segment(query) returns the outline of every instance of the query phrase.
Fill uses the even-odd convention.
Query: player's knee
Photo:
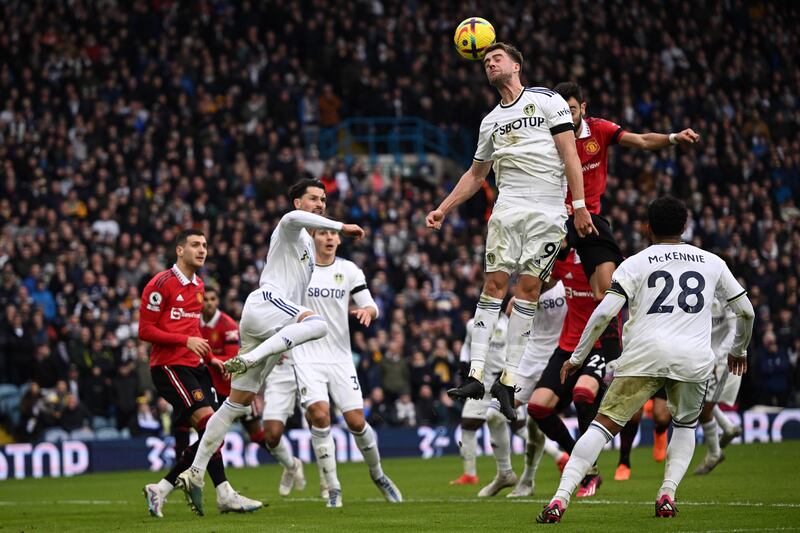
[[[553,414],[554,410],[553,408],[548,406],[533,402],[529,402],[527,407],[528,413],[534,420],[541,420],[546,418]]]
[[[349,430],[353,433],[359,434],[363,433],[366,428],[366,422],[363,411],[362,409],[355,409],[345,412],[344,415],[345,421]]]
[[[487,422],[490,426],[495,427],[503,425],[504,426],[507,422],[506,417],[499,412],[498,409],[492,407],[487,410]]]
[[[483,288],[483,293],[491,297],[501,299],[505,297],[507,291],[508,283],[507,274],[502,276],[494,275],[498,273],[491,273],[486,276]]]
[[[308,313],[305,317],[300,320],[309,330],[312,340],[316,340],[325,337],[328,332],[328,328],[327,323],[322,316]]]
[[[330,426],[330,418],[329,409],[324,402],[318,402],[309,406],[307,416],[311,425],[320,428],[322,428]]]
[[[595,392],[588,388],[576,386],[573,390],[573,400],[576,405],[581,404],[586,405],[590,405],[594,404],[596,397]]]

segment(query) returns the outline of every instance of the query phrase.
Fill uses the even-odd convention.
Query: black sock
[[[543,418],[536,418],[536,422],[547,437],[556,442],[567,453],[571,454],[575,445],[575,441],[570,434],[567,428],[559,416],[552,412]]]
[[[173,467],[164,478],[173,485],[175,485],[178,477],[180,474],[191,466],[199,446],[199,440],[191,446],[185,449],[178,459]]]
[[[576,413],[578,421],[580,435],[584,434],[595,417],[597,412],[597,407],[595,403],[576,402],[575,404]]]
[[[639,427],[639,421],[630,420],[623,428],[620,433],[621,440],[619,464],[623,464],[630,467],[630,456],[633,443]]]
[[[175,457],[180,458],[184,451],[189,447],[190,435],[190,429],[186,427],[180,426],[175,429],[174,439],[175,441]]]
[[[664,425],[656,424],[655,429],[655,433],[659,434],[659,435],[664,433],[665,432],[669,429],[669,423],[668,423]]]
[[[212,456],[208,464],[207,471],[215,487],[228,480],[227,479],[225,473],[221,452],[217,450]]]

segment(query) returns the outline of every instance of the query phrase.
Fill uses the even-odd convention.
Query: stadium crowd
[[[377,0],[354,2],[175,2],[164,0],[121,2],[11,0],[0,5],[0,383],[16,393],[17,415],[6,409],[5,424],[17,439],[37,439],[46,427],[87,428],[99,417],[134,434],[169,431],[168,407],[154,396],[148,368],[148,346],[136,339],[140,291],[153,274],[173,264],[175,232],[191,225],[205,230],[211,253],[201,277],[221,290],[223,309],[237,318],[245,296],[257,285],[272,228],[288,207],[285,189],[301,176],[319,177],[327,186],[331,216],[367,227],[368,238],[341,250],[364,268],[381,315],[368,331],[352,323],[354,354],[372,425],[454,424],[459,413],[442,391],[457,379],[458,352],[481,285],[485,218],[494,194],[487,187],[437,234],[424,229],[424,218],[459,176],[445,175],[436,183],[419,173],[321,160],[314,144],[318,131],[351,116],[421,116],[443,128],[473,130],[497,100],[479,65],[461,60],[452,48],[452,30],[471,4]],[[648,244],[642,228],[645,205],[659,194],[672,192],[692,208],[686,240],[724,256],[749,292],[758,315],[739,407],[757,404],[788,406],[800,404],[800,304],[800,67],[797,63],[799,9],[790,3],[732,1],[699,5],[668,1],[657,5],[632,2],[499,2],[483,4],[481,16],[494,22],[499,39],[517,44],[526,57],[524,82],[548,87],[569,78],[580,82],[588,93],[588,114],[613,120],[632,131],[674,131],[691,126],[703,136],[698,147],[649,153],[613,148],[604,208],[627,255]]]

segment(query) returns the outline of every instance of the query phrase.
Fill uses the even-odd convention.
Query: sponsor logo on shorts
[[[204,394],[202,390],[200,389],[194,389],[192,392],[192,396],[195,401],[202,401],[204,398]]]
[[[474,328],[481,328],[485,329],[486,327],[484,322],[483,321],[479,321],[474,323]]]

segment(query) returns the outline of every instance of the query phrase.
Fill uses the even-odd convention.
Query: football
[[[496,37],[494,28],[487,20],[477,17],[470,17],[459,24],[456,29],[454,37],[454,43],[459,54],[463,57],[470,60],[481,60],[485,53],[486,48],[495,42]]]

